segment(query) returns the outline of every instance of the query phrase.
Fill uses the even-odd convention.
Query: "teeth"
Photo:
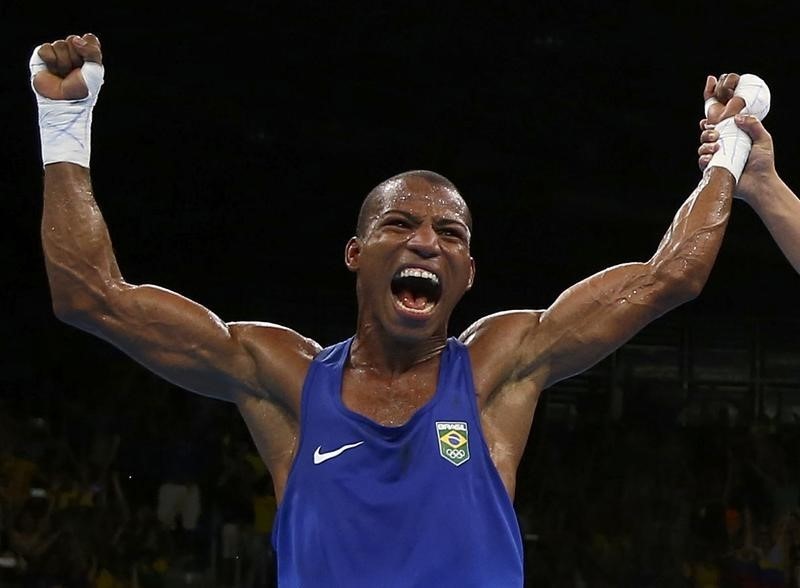
[[[438,277],[433,273],[423,269],[415,268],[406,268],[400,272],[399,277],[404,278],[409,277],[422,278],[427,279],[438,285],[439,281]]]

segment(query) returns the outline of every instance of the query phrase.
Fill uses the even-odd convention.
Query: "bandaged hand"
[[[43,44],[35,48],[30,59],[30,81],[37,100],[43,165],[60,162],[71,162],[88,168],[90,162],[92,113],[104,79],[104,71],[99,41],[95,35],[87,34],[81,37],[72,35],[63,40]]]
[[[706,128],[714,128],[719,135],[718,143],[719,147],[714,153],[706,168],[706,174],[712,167],[722,167],[729,170],[738,183],[748,158],[752,142],[751,137],[737,126],[732,116],[735,112],[727,112],[741,107],[740,114],[753,116],[762,121],[769,111],[771,99],[771,93],[766,83],[758,76],[751,74],[745,74],[738,77],[732,97],[725,105],[718,97],[719,91],[705,98],[705,113],[707,118],[712,121],[719,116],[728,116],[715,124],[708,124]],[[724,105],[724,112],[719,112]]]

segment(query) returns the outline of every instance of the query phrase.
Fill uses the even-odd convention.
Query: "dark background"
[[[262,320],[286,324],[326,345],[352,334],[355,316],[354,281],[343,265],[343,246],[352,232],[361,198],[377,183],[398,172],[421,167],[443,173],[459,187],[476,217],[473,250],[478,270],[476,285],[454,315],[453,334],[486,313],[517,307],[544,307],[575,281],[619,262],[646,260],[653,253],[677,208],[700,180],[696,154],[705,75],[732,71],[757,73],[769,82],[774,99],[767,123],[776,141],[779,171],[790,185],[798,185],[795,101],[798,64],[794,2],[650,4],[634,2],[599,3],[568,1],[525,3],[302,3],[230,2],[210,6],[164,2],[80,4],[0,2],[4,49],[0,101],[3,212],[4,391],[21,400],[55,385],[83,388],[121,359],[114,349],[58,322],[51,314],[39,239],[41,172],[35,103],[28,85],[27,61],[34,46],[72,33],[95,32],[103,44],[107,77],[94,116],[92,166],[96,195],[108,223],[123,273],[130,282],[159,284],[202,302],[225,320]],[[747,204],[735,202],[730,230],[703,296],[675,312],[696,316],[796,318],[800,281]]]

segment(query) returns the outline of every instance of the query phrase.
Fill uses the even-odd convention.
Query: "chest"
[[[345,370],[342,381],[342,401],[348,409],[384,426],[398,426],[407,422],[417,411],[431,400],[436,393],[437,383],[437,366],[432,367],[427,366],[398,376],[381,376],[365,370]]]

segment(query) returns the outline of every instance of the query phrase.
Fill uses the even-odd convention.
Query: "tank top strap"
[[[304,382],[301,399],[301,422],[306,423],[312,411],[329,411],[338,403],[336,396],[340,391],[344,365],[349,354],[349,350],[353,337],[324,348],[314,359],[310,365]]]
[[[439,403],[455,402],[459,403],[464,402],[463,394],[467,394],[471,397],[466,399],[471,406],[472,417],[477,417],[477,406],[474,399],[474,388],[471,363],[467,346],[453,336],[447,339],[446,348],[442,355],[437,393]]]

